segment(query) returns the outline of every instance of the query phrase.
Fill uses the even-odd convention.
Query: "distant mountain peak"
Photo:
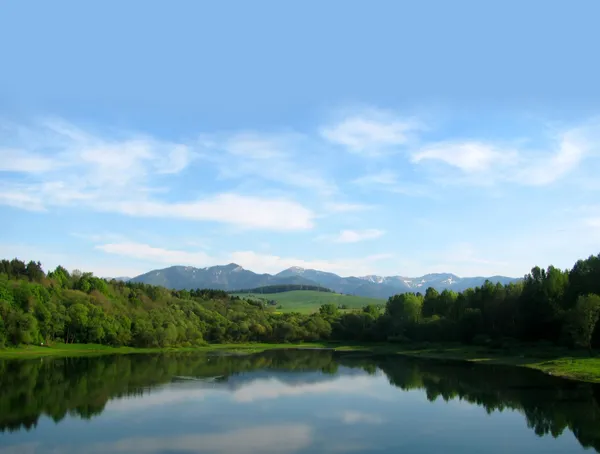
[[[427,288],[431,287],[439,291],[448,290],[461,291],[470,287],[482,286],[486,279],[504,284],[517,281],[518,279],[500,276],[486,277],[459,277],[451,273],[432,273],[417,277],[368,275],[360,277],[342,277],[333,273],[293,266],[275,275],[265,273],[258,274],[246,269],[235,263],[204,268],[178,266],[155,270],[131,279],[132,282],[139,282],[179,289],[213,288],[230,291],[254,288],[271,285],[319,285],[340,293],[379,298],[387,298],[391,295],[408,292],[425,292]]]
[[[288,273],[303,274],[306,270],[306,269],[299,266],[293,266],[286,269],[279,273],[280,274],[284,273]]]
[[[375,283],[383,283],[386,279],[385,277],[377,275],[366,275],[368,276],[363,276],[358,278],[360,279]]]
[[[238,272],[239,271],[244,271],[244,268],[241,266],[237,264],[232,262],[224,266],[218,267],[224,269],[228,271]]]

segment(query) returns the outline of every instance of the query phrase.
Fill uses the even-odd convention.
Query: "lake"
[[[247,355],[172,353],[0,361],[0,454],[75,453],[132,453],[147,454],[240,453],[245,454],[312,453],[559,453],[600,452],[600,386],[564,380],[527,369],[453,362],[421,360],[392,356],[322,350],[279,350]]]

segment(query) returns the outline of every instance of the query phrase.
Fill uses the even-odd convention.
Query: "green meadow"
[[[276,311],[284,313],[297,312],[306,314],[318,311],[320,306],[324,304],[331,303],[349,309],[359,309],[370,304],[381,305],[385,305],[385,300],[381,299],[339,294],[335,293],[304,290],[296,290],[287,292],[264,294],[254,293],[248,294],[238,293],[232,294],[241,298],[257,300],[267,303],[271,300],[277,301],[277,305],[272,306]]]

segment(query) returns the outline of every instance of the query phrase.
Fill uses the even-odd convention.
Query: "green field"
[[[267,294],[256,294],[258,293],[246,294],[236,293],[232,295],[244,298],[264,301],[275,300],[278,308],[279,304],[282,307],[275,310],[282,312],[288,312],[311,313],[317,311],[322,304],[332,303],[338,305],[343,305],[350,309],[359,309],[369,304],[384,305],[386,301],[382,299],[345,295],[335,293],[303,290],[297,290],[293,291]]]

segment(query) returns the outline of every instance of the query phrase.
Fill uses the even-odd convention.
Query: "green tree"
[[[406,293],[404,294],[396,295],[389,298],[386,307],[386,313],[394,319],[398,321],[410,323],[415,323],[419,321],[421,317],[421,311],[423,303],[423,297],[413,293]]]
[[[432,287],[427,288],[423,302],[422,313],[423,317],[430,317],[436,314],[437,312],[439,293],[437,290]]]
[[[580,296],[577,300],[575,307],[570,312],[568,318],[567,329],[575,344],[587,348],[591,350],[591,342],[593,334],[600,316],[600,296],[591,294],[590,295]]]
[[[339,312],[338,308],[335,304],[331,303],[327,303],[320,306],[319,311],[320,314],[325,317],[333,317],[337,316]]]

